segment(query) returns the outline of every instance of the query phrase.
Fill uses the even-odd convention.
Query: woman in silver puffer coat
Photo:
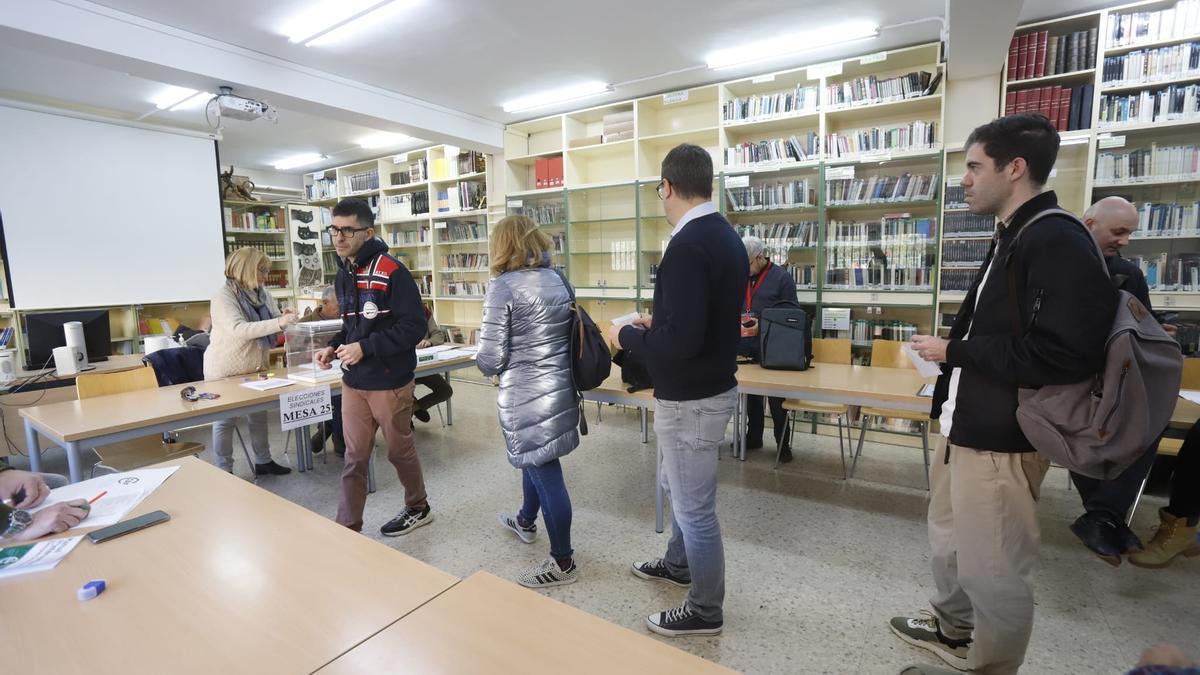
[[[518,582],[527,587],[538,588],[574,583],[579,577],[570,540],[572,510],[559,459],[579,446],[579,405],[570,372],[571,293],[564,278],[550,266],[551,239],[527,216],[508,216],[493,227],[490,238],[491,271],[497,276],[488,285],[476,365],[485,376],[499,375],[498,411],[501,428],[506,442],[509,462],[522,471],[524,502],[518,514],[501,514],[500,523],[528,544],[536,538],[536,518],[540,509],[549,538],[551,557],[518,575]]]

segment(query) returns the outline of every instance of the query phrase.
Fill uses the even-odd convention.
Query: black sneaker
[[[754,440],[747,436],[745,439],[745,448],[748,450],[757,450],[763,448],[763,443],[761,438]]]
[[[700,617],[685,602],[683,606],[666,610],[662,612],[649,615],[646,619],[647,628],[653,632],[670,637],[677,637],[699,635],[717,635],[721,633],[723,626],[723,622],[708,621]]]
[[[429,423],[431,419],[430,413],[424,409],[414,409],[412,414],[415,418],[424,423]]]
[[[256,476],[273,475],[285,475],[291,473],[291,468],[277,464],[274,460],[264,463],[255,463],[254,470]]]
[[[969,666],[968,657],[971,639],[952,639],[945,636],[941,631],[938,619],[931,612],[922,611],[920,617],[895,617],[890,620],[889,627],[903,641],[931,652],[941,658],[944,662],[958,670],[966,671]]]
[[[658,581],[685,588],[690,587],[691,579],[673,575],[668,569],[664,562],[661,558],[647,562],[636,562],[631,565],[631,570],[634,575],[644,579]]]
[[[417,528],[430,523],[434,518],[428,505],[422,510],[414,509],[407,507],[397,516],[381,527],[381,533],[386,536],[402,536],[408,534]]]
[[[314,454],[320,454],[324,449],[324,441],[325,439],[323,431],[318,431],[311,436],[310,441],[310,451]]]
[[[1123,520],[1115,519],[1114,523],[1116,534],[1116,540],[1119,548],[1124,554],[1129,555],[1144,551],[1144,545],[1140,539],[1128,526]]]
[[[1079,517],[1070,525],[1070,529],[1089,550],[1106,563],[1115,567],[1121,565],[1121,557],[1124,552],[1116,525],[1108,518],[1096,513],[1085,513]]]
[[[344,457],[346,450],[344,440],[340,438],[336,435],[334,435],[333,440],[333,445],[335,453],[340,457]]]

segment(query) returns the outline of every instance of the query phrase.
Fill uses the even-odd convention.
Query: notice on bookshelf
[[[663,104],[667,105],[685,102],[689,99],[689,94],[688,90],[682,90],[678,91],[663,94],[662,97]]]
[[[1126,138],[1124,135],[1112,136],[1114,135],[1102,135],[1098,137],[1098,149],[1120,148],[1125,146]]]

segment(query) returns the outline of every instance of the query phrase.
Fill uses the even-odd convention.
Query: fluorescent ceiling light
[[[501,104],[505,113],[514,113],[573,101],[609,92],[613,89],[606,83],[595,81],[589,81],[512,100]]]
[[[318,153],[303,153],[287,157],[278,161],[273,164],[274,169],[283,171],[315,163],[326,158],[325,155]]]
[[[196,92],[196,93],[173,105],[169,109],[170,112],[198,108],[204,105],[215,96],[209,92]]]
[[[171,85],[167,85],[164,89],[154,96],[152,101],[159,110],[175,108],[193,97],[198,93],[197,90],[181,87]]]
[[[852,22],[788,35],[713,52],[706,57],[707,66],[711,69],[727,68],[761,61],[777,59],[827,46],[878,37],[879,33],[879,26],[870,22]]]
[[[365,149],[373,149],[387,147],[392,147],[417,140],[412,137],[404,134],[381,132],[359,139],[356,144]]]
[[[282,32],[289,37],[291,43],[302,43],[307,46],[346,26],[359,23],[368,16],[390,5],[397,5],[404,7],[415,3],[415,0],[324,0],[309,6],[308,10],[297,16],[282,28]]]

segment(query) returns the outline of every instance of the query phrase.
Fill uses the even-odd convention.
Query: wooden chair
[[[897,418],[917,422],[921,431],[922,445],[928,490],[929,484],[930,450],[928,437],[930,422],[928,413],[922,412],[873,407],[868,406],[860,409],[860,434],[849,474],[852,478],[855,468],[863,447],[869,418]],[[882,367],[916,369],[901,349],[905,342],[885,340],[872,340],[871,367]]]
[[[128,471],[156,463],[196,454],[204,450],[204,444],[189,442],[163,443],[160,435],[151,435],[128,441],[120,442],[93,449],[100,458],[99,466],[118,472]],[[131,391],[158,388],[157,380],[153,368],[148,365],[141,368],[122,371],[98,373],[83,373],[76,377],[76,393],[79,400]]]
[[[838,432],[844,480],[846,476],[846,462],[845,449],[851,440],[850,433],[849,406],[843,404],[791,399],[786,399],[782,406],[788,413],[789,446],[794,439],[795,418],[797,413],[833,414],[837,416]],[[812,339],[813,363],[852,364],[851,341],[847,339],[818,339]],[[779,466],[782,447],[777,452],[775,468]],[[844,421],[846,434],[844,440],[842,434]]]

